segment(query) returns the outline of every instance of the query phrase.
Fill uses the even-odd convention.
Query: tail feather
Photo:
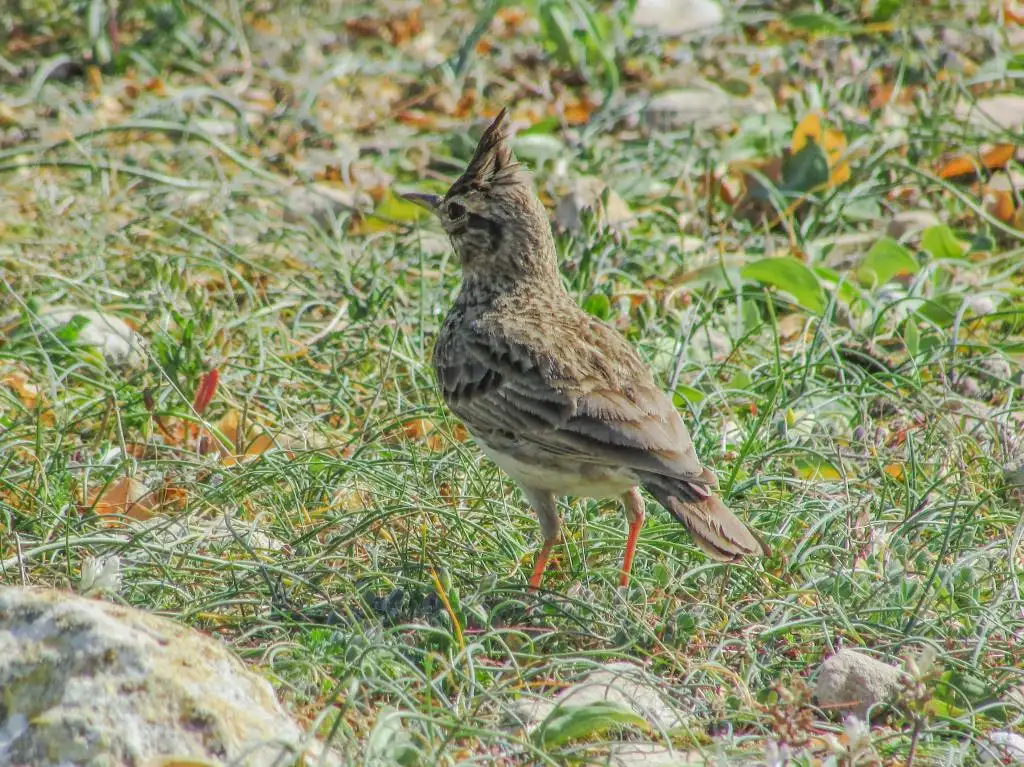
[[[720,499],[710,494],[701,497],[701,493],[707,493],[706,489],[685,485],[681,488],[666,488],[660,483],[652,482],[644,486],[677,520],[684,524],[699,547],[714,559],[726,562],[737,562],[745,556],[770,556],[770,549],[764,541],[726,507]]]

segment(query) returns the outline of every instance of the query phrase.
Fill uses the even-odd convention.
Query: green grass
[[[370,752],[429,763],[601,763],[609,740],[642,739],[757,762],[807,702],[783,702],[836,647],[865,648],[896,660],[934,649],[924,709],[909,702],[871,731],[883,759],[937,764],[990,729],[1021,729],[1022,558],[1020,497],[1005,482],[1024,456],[1024,252],[1021,232],[993,216],[970,183],[936,176],[942,156],[1020,138],[957,119],[958,104],[1014,89],[1012,52],[996,17],[968,20],[945,3],[904,4],[889,28],[864,27],[855,3],[837,4],[838,30],[808,2],[797,15],[752,2],[711,42],[689,44],[619,34],[630,13],[619,8],[573,52],[548,24],[492,40],[492,51],[475,54],[462,43],[494,7],[451,4],[424,8],[420,35],[359,35],[345,20],[384,16],[371,5],[205,4],[176,1],[123,10],[120,50],[103,60],[103,29],[91,38],[59,18],[23,18],[3,54],[0,136],[0,583],[75,587],[87,557],[119,556],[124,582],[113,598],[218,634],[271,681],[300,718],[335,737],[354,765]],[[627,593],[616,589],[626,523],[616,503],[573,500],[563,507],[566,538],[541,594],[525,592],[539,530],[516,488],[462,436],[438,397],[429,363],[430,346],[458,285],[457,265],[436,231],[389,204],[374,218],[360,198],[453,180],[471,148],[474,116],[510,102],[517,113],[611,95],[583,127],[551,124],[519,144],[548,200],[565,191],[558,169],[605,178],[638,216],[627,236],[606,231],[591,217],[557,240],[569,289],[629,336],[676,395],[700,455],[718,471],[727,501],[766,536],[774,556],[728,568],[707,561],[670,517],[652,504]],[[523,693],[555,690],[595,665],[616,660],[644,662],[689,724],[669,734],[627,728],[543,748],[507,722]],[[785,227],[772,231],[708,192],[701,179],[731,161],[779,155],[802,115],[819,108],[849,142],[850,181],[817,193]],[[719,130],[648,131],[638,109],[669,80],[672,61],[689,56],[707,78],[775,105],[770,115],[744,113]],[[48,305],[103,310],[127,319],[151,342],[145,366],[114,369],[38,319]],[[926,206],[966,245],[953,255],[945,229],[904,243],[919,272],[878,287],[857,282],[857,268],[894,213]],[[274,437],[277,447],[235,466],[164,435],[158,423],[217,422],[231,410]],[[124,475],[177,492],[182,502],[145,522],[100,519],[83,499]],[[811,272],[812,291],[786,290],[787,275],[744,270],[764,258],[796,254],[812,268],[834,263],[842,283]],[[317,218],[287,209],[293,195],[316,176],[354,201]],[[843,725],[811,708],[811,742],[790,763],[815,765],[829,753],[819,738]],[[905,102],[874,111],[868,103],[876,80],[918,90]],[[221,371],[215,400],[200,416],[190,409],[202,373]],[[56,54],[81,62],[83,49],[103,64],[94,76],[64,66],[43,77]],[[867,241],[841,260],[831,242],[858,232]],[[556,100],[515,83],[555,80]],[[941,26],[962,35],[944,62]],[[453,115],[456,100],[473,88],[470,116]]]

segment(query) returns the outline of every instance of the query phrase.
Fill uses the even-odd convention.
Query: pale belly
[[[476,441],[482,452],[486,455],[520,485],[534,489],[549,491],[557,495],[597,498],[619,497],[637,484],[637,478],[628,469],[603,466],[576,461],[558,456],[547,456],[546,460],[530,461],[524,460],[521,451],[496,451],[477,437]]]

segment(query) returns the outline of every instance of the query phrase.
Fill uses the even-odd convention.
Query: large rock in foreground
[[[249,672],[227,648],[195,631],[144,612],[60,592],[0,586],[0,764],[42,767],[76,764],[112,767],[162,762],[169,757],[255,765],[291,764],[298,755],[305,735],[280,706],[268,681]]]

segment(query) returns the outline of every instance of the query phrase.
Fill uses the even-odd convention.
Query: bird
[[[618,331],[580,308],[561,282],[549,215],[535,189],[531,174],[515,157],[511,148],[508,108],[504,108],[484,132],[464,173],[442,195],[413,192],[400,195],[436,216],[447,235],[461,267],[461,286],[436,338],[432,361],[440,392],[449,409],[461,420],[481,451],[517,483],[538,517],[543,539],[529,583],[530,591],[539,588],[562,525],[556,499],[560,496],[622,499],[628,527],[619,583],[628,586],[638,538],[646,516],[642,487],[686,528],[698,546],[715,561],[730,562],[771,553],[766,543],[731,511],[716,494],[717,476],[700,461],[684,422],[640,355]]]

